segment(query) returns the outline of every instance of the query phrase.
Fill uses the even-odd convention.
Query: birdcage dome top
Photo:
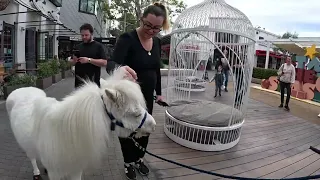
[[[175,22],[173,26],[172,31],[187,29],[221,29],[234,32],[245,34],[252,37],[254,33],[252,24],[247,16],[242,12],[236,8],[232,7],[223,0],[204,0],[203,2],[189,8],[183,11],[178,17]]]

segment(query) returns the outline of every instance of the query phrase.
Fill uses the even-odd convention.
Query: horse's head
[[[156,123],[154,119],[146,110],[146,106],[143,94],[142,93],[140,87],[137,83],[124,79],[120,80],[111,78],[106,81],[102,82],[101,86],[102,90],[102,95],[107,112],[110,119],[116,121],[112,123],[116,124],[115,130],[121,128],[121,131],[117,130],[119,136],[123,137],[128,136],[134,131],[138,132],[136,136],[140,136],[145,135],[151,133],[155,130]]]

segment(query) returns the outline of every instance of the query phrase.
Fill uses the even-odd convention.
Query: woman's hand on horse
[[[128,66],[121,66],[123,67],[120,67],[124,69],[126,73],[126,77],[130,79],[133,79],[135,82],[137,79],[137,75],[135,71],[131,68]]]
[[[158,102],[163,102],[164,100],[163,96],[159,95],[158,96],[157,94],[156,99],[155,101]]]

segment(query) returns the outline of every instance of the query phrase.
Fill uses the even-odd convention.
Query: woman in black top
[[[161,90],[160,59],[161,54],[160,39],[155,36],[163,29],[168,29],[169,27],[167,12],[166,8],[161,3],[156,3],[147,7],[144,11],[140,21],[140,27],[135,30],[134,31],[122,34],[117,41],[111,62],[110,60],[107,65],[107,71],[109,72],[117,66],[120,65],[126,65],[132,68],[137,74],[138,79],[137,80],[141,87],[142,92],[146,101],[148,113],[152,114],[154,99],[154,91],[156,91],[156,101],[162,101]],[[142,175],[146,175],[149,173],[149,169],[144,164],[142,159],[145,153],[138,149],[134,144],[131,139],[125,138],[119,138],[124,159],[125,165],[125,172],[128,179],[137,179],[133,165],[135,165],[138,170]],[[147,136],[135,140],[146,149],[149,137]]]

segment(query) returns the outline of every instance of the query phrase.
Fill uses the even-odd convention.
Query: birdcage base
[[[182,91],[199,92],[204,92],[206,88],[205,87],[206,81],[203,80],[195,77],[194,76],[191,76],[183,78],[180,77],[175,79],[174,81],[175,89],[178,90]]]
[[[196,124],[197,121],[188,121],[180,120],[173,116],[168,109],[165,114],[165,118],[164,131],[167,136],[172,140],[177,143],[183,146],[193,149],[203,151],[220,151],[225,150],[231,148],[237,144],[240,140],[241,128],[243,124],[244,120],[243,120],[236,124],[229,126],[223,120],[215,123],[221,127],[206,126],[200,123]]]

